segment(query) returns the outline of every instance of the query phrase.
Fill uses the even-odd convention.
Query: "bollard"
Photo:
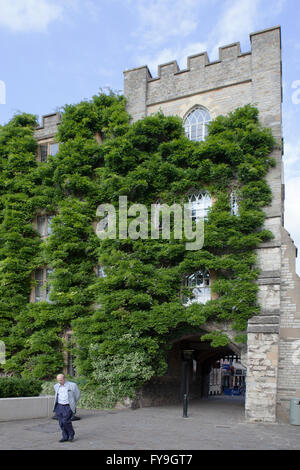
[[[183,403],[183,417],[186,418],[188,417],[187,412],[188,403],[187,398],[187,394],[184,394]]]

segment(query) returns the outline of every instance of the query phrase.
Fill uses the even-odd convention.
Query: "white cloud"
[[[0,0],[0,26],[5,27],[14,32],[42,32],[46,31],[49,24],[54,21],[58,21],[63,19],[63,11],[65,5],[71,5],[75,3],[74,0],[71,0],[59,2],[48,0]]]
[[[223,12],[213,31],[209,38],[212,49],[211,55],[213,59],[218,58],[218,48],[234,42],[241,42],[249,39],[249,34],[259,29],[259,25],[263,22],[266,28],[273,26],[274,17],[278,16],[281,12],[286,0],[274,0],[271,2],[264,0],[227,0],[224,5]]]
[[[172,37],[185,37],[195,31],[198,25],[195,13],[195,7],[206,0],[129,0],[129,3],[136,8],[139,16],[139,26],[135,34],[139,39],[141,49],[144,48],[158,46],[162,44]]]
[[[227,0],[224,7],[224,12],[217,23],[210,37],[210,43],[212,48],[211,57],[214,59],[218,57],[218,48],[233,42],[242,41],[249,38],[249,33],[253,32],[256,28],[256,26],[262,6],[262,0]]]
[[[249,41],[249,33],[260,29],[262,21],[267,27],[273,25],[273,18],[280,13],[287,0],[274,0],[271,5],[265,0],[227,0],[223,1],[217,0],[127,0],[130,6],[136,8],[139,20],[137,30],[132,34],[138,38],[135,48],[137,55],[136,62],[140,65],[146,63],[153,72],[159,64],[176,59],[180,66],[185,68],[187,56],[208,50],[210,60],[218,59],[218,48],[237,41],[242,42]],[[203,38],[205,42],[191,42],[186,46],[187,37],[198,30],[201,35],[202,25],[208,8],[214,8],[215,13],[215,25],[207,36]],[[174,39],[174,43],[170,42]]]

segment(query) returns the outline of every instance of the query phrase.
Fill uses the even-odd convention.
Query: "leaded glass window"
[[[44,274],[43,269],[38,269],[35,273],[35,279],[36,283],[35,290],[35,301],[38,302],[43,300],[43,292]]]
[[[184,127],[186,136],[192,141],[204,141],[208,133],[207,126],[211,119],[209,112],[205,109],[200,107],[191,111],[185,119],[184,122]]]
[[[212,206],[212,200],[209,194],[205,191],[199,191],[188,196],[189,208],[191,210],[192,216],[192,220],[196,222],[197,223],[198,222],[200,218],[207,218],[208,212],[208,211]]]
[[[53,143],[51,144],[50,145],[50,154],[51,156],[55,156],[58,153],[59,149],[59,144],[57,143]]]
[[[230,199],[231,215],[239,216],[239,201],[237,193],[235,190],[233,190],[230,195]]]
[[[184,305],[187,306],[193,303],[205,304],[207,301],[211,300],[210,275],[209,270],[200,270],[190,275],[185,278],[185,286],[192,290],[192,297],[188,298],[185,297],[183,300]]]
[[[48,149],[48,144],[43,144],[39,146],[39,161],[41,162],[45,162],[47,161]]]
[[[46,285],[45,294],[45,300],[50,303],[51,302],[49,298],[50,293],[51,289],[51,285],[49,280],[49,276],[52,272],[53,274],[53,269],[49,268],[46,268],[46,277],[45,281]]]
[[[107,277],[106,276],[104,269],[102,265],[97,265],[96,270],[96,276],[99,278]]]
[[[54,215],[49,216],[45,215],[40,215],[42,216],[37,216],[37,230],[41,236],[42,238],[46,238],[48,236],[52,233],[51,223],[53,218],[54,218]]]
[[[55,142],[47,142],[39,145],[38,150],[38,161],[41,162],[47,162],[48,156],[49,155],[54,156],[58,153],[59,149],[59,144]]]
[[[51,286],[49,280],[49,276],[53,271],[53,269],[45,267],[46,268],[41,268],[36,270],[34,276],[36,283],[34,291],[34,301],[37,302],[45,301],[50,303],[49,294],[50,296]]]

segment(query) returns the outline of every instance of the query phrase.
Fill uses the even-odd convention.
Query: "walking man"
[[[76,410],[76,404],[80,397],[80,392],[76,383],[66,381],[64,374],[59,374],[57,377],[57,381],[58,383],[54,385],[55,392],[54,407],[53,412],[54,410],[58,419],[60,427],[62,431],[62,439],[58,442],[73,441],[75,433],[73,428],[71,419],[73,414]]]

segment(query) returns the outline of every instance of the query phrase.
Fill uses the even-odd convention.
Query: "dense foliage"
[[[153,375],[165,373],[166,353],[170,337],[182,327],[189,326],[205,330],[205,324],[211,320],[230,323],[236,332],[238,341],[245,339],[247,320],[259,311],[256,280],[257,276],[255,248],[273,235],[263,229],[264,215],[262,208],[270,203],[272,195],[264,177],[274,163],[270,155],[275,143],[270,130],[262,128],[258,120],[258,111],[248,104],[225,117],[219,117],[209,125],[209,135],[205,142],[191,142],[184,136],[181,119],[160,114],[144,118],[130,126],[124,98],[119,96],[100,94],[91,100],[64,107],[58,131],[59,152],[45,163],[36,163],[37,144],[34,138],[35,117],[24,114],[17,116],[0,129],[0,239],[0,339],[6,343],[7,360],[4,370],[40,378],[51,377],[61,370],[65,349],[64,332],[71,328],[74,333],[74,353],[77,373],[115,389],[115,396],[129,395]],[[205,243],[202,250],[187,251],[184,239],[98,239],[93,228],[98,205],[109,202],[114,204],[118,215],[119,196],[127,196],[129,205],[142,202],[148,208],[158,200],[169,205],[186,202],[188,192],[206,188],[215,201],[205,224]],[[191,295],[182,285],[183,277],[205,267],[215,274],[214,299],[204,304],[182,305],[182,294]],[[30,292],[34,283],[33,272],[42,266],[52,267],[50,302],[29,303]],[[52,223],[52,234],[43,241],[33,226],[33,220],[42,211],[56,215]],[[228,343],[228,339],[220,328],[204,336],[215,346]],[[233,188],[239,193],[239,216],[230,215],[230,194]],[[96,277],[95,266],[101,264],[107,277]],[[97,142],[95,135],[102,136],[102,145]]]
[[[41,380],[29,378],[11,377],[6,377],[4,378],[0,378],[0,398],[9,398],[26,397],[30,397],[39,396],[42,389],[42,385],[40,381]]]

